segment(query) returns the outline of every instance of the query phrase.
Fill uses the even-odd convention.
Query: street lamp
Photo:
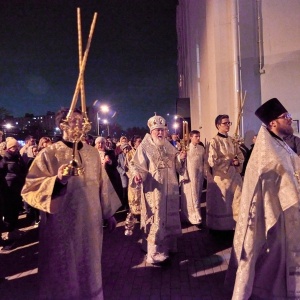
[[[101,104],[98,111],[97,109],[97,133],[99,137],[100,133],[100,121],[101,119],[100,114],[107,114],[110,110],[109,111],[109,106],[104,104],[102,106]]]
[[[184,120],[183,116],[177,114],[177,115],[174,116],[175,122],[177,125],[177,129],[179,129],[179,134],[181,135],[182,133],[182,137],[184,140],[184,128],[185,128],[184,124],[185,118]],[[178,122],[179,120],[180,118],[182,121],[182,125],[180,122],[180,126]]]
[[[8,123],[7,123],[3,126],[4,128],[4,133],[6,139],[9,130],[13,128],[12,124]]]
[[[12,125],[9,123],[8,122],[5,126],[7,130],[8,128],[8,130],[12,128]]]
[[[104,105],[106,104],[100,106],[100,111],[103,113],[108,113],[109,111],[109,109],[108,105]]]
[[[99,111],[97,111],[96,115],[97,113],[97,134],[99,137],[100,125],[100,120]]]
[[[177,134],[177,130],[179,126],[179,125],[176,121],[173,125],[174,131],[175,129],[175,134]]]
[[[107,135],[109,136],[110,135],[109,130],[109,123],[107,119],[104,119],[103,122],[103,124],[107,125]]]
[[[104,119],[103,118],[105,116],[109,117],[107,118],[112,118],[116,115],[116,111],[111,110],[110,106],[106,104],[102,104],[99,100],[95,100],[93,105],[96,110],[97,110],[96,114],[97,120],[97,129],[98,137],[100,134],[100,121],[102,117],[102,119],[103,124],[108,124],[109,123],[108,119]],[[109,134],[109,124],[108,126],[108,136]],[[104,121],[106,120],[106,123]]]

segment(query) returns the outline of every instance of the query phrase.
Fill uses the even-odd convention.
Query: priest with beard
[[[300,160],[296,153],[290,148],[284,140],[285,137],[293,133],[292,122],[292,117],[278,99],[274,98],[266,102],[256,110],[255,114],[263,123],[259,131],[245,174],[240,206],[240,212],[235,232],[234,241],[229,268],[227,272],[227,284],[233,284],[235,278],[234,290],[232,299],[300,299],[300,281],[299,277],[300,263],[300,213],[299,209],[300,191]]]
[[[184,164],[186,156],[186,152],[179,152],[169,142],[165,137],[167,128],[165,119],[160,116],[156,115],[149,119],[147,124],[150,130],[150,134],[147,133],[137,149],[132,161],[132,169],[134,176],[133,185],[141,185],[141,227],[144,233],[142,244],[142,248],[147,252],[147,263],[154,264],[159,264],[168,260],[170,253],[177,252],[177,237],[181,235],[181,226],[179,212],[179,192],[178,181],[176,171],[183,174],[184,168]]]

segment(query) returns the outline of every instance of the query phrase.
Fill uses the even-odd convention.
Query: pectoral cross
[[[169,164],[168,163],[168,159],[164,159],[166,160],[160,160],[157,167],[159,169],[163,169],[170,168]]]

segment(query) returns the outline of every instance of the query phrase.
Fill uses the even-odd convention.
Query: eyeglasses
[[[220,124],[225,125],[231,126],[232,124],[232,122],[225,122]]]
[[[292,119],[292,115],[288,113],[284,114],[283,115],[276,118],[277,119]]]

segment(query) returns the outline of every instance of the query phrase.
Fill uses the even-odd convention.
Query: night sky
[[[0,0],[0,107],[4,107],[15,117],[24,116],[25,112],[43,116],[48,111],[56,111],[63,106],[70,106],[78,76],[78,47],[76,7],[80,7],[84,51],[94,11],[99,12],[85,71],[85,85],[87,105],[91,106],[96,99],[110,105],[118,113],[112,121],[119,123],[124,129],[135,126],[145,127],[148,119],[156,112],[164,116],[168,113],[174,114],[178,94],[177,85],[176,0],[90,0],[83,1],[61,0],[25,0],[21,1],[11,0]]]

